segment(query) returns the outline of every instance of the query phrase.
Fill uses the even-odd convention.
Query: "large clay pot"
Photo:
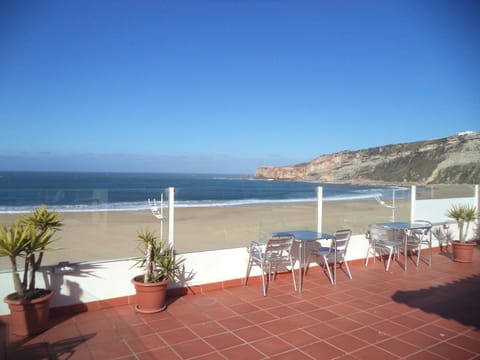
[[[473,255],[473,251],[475,247],[475,242],[468,242],[462,243],[458,241],[452,241],[452,245],[453,259],[454,261],[464,263],[471,263],[472,261]]]
[[[136,311],[143,313],[154,313],[162,311],[166,309],[166,297],[167,291],[168,279],[159,282],[151,283],[143,283],[143,274],[132,279],[132,283],[134,284],[136,291],[136,300],[137,304],[135,307]]]
[[[52,296],[52,292],[50,292],[42,297],[31,300],[12,300],[7,297],[3,301],[8,304],[10,311],[10,316],[12,327],[12,332],[17,335],[28,336],[37,334],[47,329],[49,320],[49,312],[50,300]]]

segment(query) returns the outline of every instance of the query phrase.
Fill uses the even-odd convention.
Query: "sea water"
[[[316,201],[317,187],[322,185],[324,201],[337,201],[378,199],[390,199],[394,191],[396,198],[407,198],[408,188],[396,187],[316,183],[295,181],[257,180],[240,175],[224,174],[111,173],[68,172],[0,172],[0,213],[16,213],[27,212],[43,204],[57,211],[128,211],[149,209],[148,199],[160,201],[162,195],[166,204],[168,187],[175,187],[175,207],[232,206]]]

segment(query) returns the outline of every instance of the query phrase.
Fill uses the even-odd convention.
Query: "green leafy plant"
[[[457,223],[459,234],[459,241],[463,243],[467,242],[467,237],[470,223],[474,221],[478,216],[477,208],[473,205],[459,204],[455,204],[447,211],[446,216],[455,220]]]
[[[62,225],[62,221],[58,219],[58,213],[47,210],[46,205],[34,210],[34,212],[23,217],[18,221],[9,226],[2,226],[0,229],[0,256],[5,256],[9,258],[11,266],[15,293],[8,295],[13,300],[30,300],[44,295],[48,290],[36,288],[36,273],[40,268],[44,253],[48,251],[59,250],[51,247],[51,244],[56,240],[54,236],[56,232]],[[23,258],[23,274],[21,278],[18,260]]]
[[[163,241],[159,241],[155,233],[147,228],[138,231],[137,236],[139,242],[138,249],[142,255],[138,260],[136,264],[139,267],[144,269],[143,283],[150,283],[162,281],[166,279],[173,280],[177,277],[180,265],[183,261],[182,259],[178,259],[174,249]]]

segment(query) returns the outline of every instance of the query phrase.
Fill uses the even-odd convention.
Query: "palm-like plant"
[[[28,227],[32,227],[36,233],[32,235],[30,245],[27,249],[26,266],[27,271],[29,266],[31,269],[30,273],[29,290],[33,290],[35,287],[35,273],[40,269],[44,254],[47,251],[58,250],[48,247],[54,240],[53,235],[63,226],[62,222],[58,217],[58,213],[54,211],[48,211],[44,204],[40,208],[34,209],[33,213],[30,214],[21,219],[21,223]],[[45,234],[51,234],[49,236]]]
[[[477,208],[473,205],[459,204],[455,204],[447,211],[446,216],[455,220],[457,223],[459,234],[459,241],[463,243],[467,241],[467,237],[470,223],[475,220],[478,216]]]
[[[138,266],[144,269],[143,283],[152,283],[162,281],[166,279],[173,280],[176,278],[179,267],[183,260],[179,260],[176,256],[175,250],[164,242],[166,241],[158,241],[155,233],[147,228],[139,230],[137,234],[137,237],[140,243],[138,248],[142,256],[136,263]]]
[[[5,256],[9,258],[12,270],[15,293],[11,295],[12,299],[18,299],[29,300],[42,295],[46,292],[38,289],[37,290],[35,285],[36,273],[40,268],[44,252],[54,250],[50,245],[56,240],[54,237],[55,232],[62,226],[62,222],[58,218],[58,213],[49,211],[43,206],[31,214],[24,217],[14,224],[0,228],[0,256]],[[23,275],[22,279],[20,276],[18,260],[20,258],[24,260]]]

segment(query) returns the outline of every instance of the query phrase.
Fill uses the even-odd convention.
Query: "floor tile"
[[[376,344],[376,345],[384,350],[394,354],[400,357],[406,357],[421,350],[421,348],[410,344],[397,338],[391,338]]]
[[[471,359],[475,354],[470,351],[446,342],[441,342],[433,346],[428,349],[428,351],[444,357],[448,359],[462,360]]]
[[[256,360],[265,359],[265,355],[261,353],[248,344],[242,344],[242,345],[223,350],[220,350],[221,355],[225,358],[229,360]]]
[[[252,342],[249,344],[261,353],[267,355],[265,356],[270,356],[285,352],[292,349],[294,347],[276,336],[272,336],[267,338]]]
[[[217,350],[221,350],[244,344],[244,341],[240,338],[232,333],[227,332],[205,337],[202,339],[209,344],[213,348]]]
[[[370,346],[363,348],[353,352],[350,354],[355,358],[361,360],[369,360],[373,359],[392,360],[397,359],[399,358],[395,355],[380,348],[376,346]]]
[[[465,335],[460,335],[458,336],[453,338],[449,340],[448,341],[449,344],[452,344],[459,347],[472,352],[475,353],[480,354],[480,339],[474,339]]]
[[[215,353],[215,349],[202,340],[198,339],[183,342],[175,345],[173,348],[175,352],[179,354],[182,359],[188,359],[213,353]]]
[[[441,255],[435,254],[432,267],[410,267],[406,273],[396,262],[390,272],[385,272],[382,264],[352,265],[353,280],[339,277],[337,285],[333,286],[319,273],[308,272],[301,294],[293,291],[290,276],[280,276],[271,285],[268,296],[264,297],[258,283],[172,298],[166,311],[154,314],[139,314],[130,304],[69,315],[52,316],[51,327],[41,334],[31,337],[22,337],[11,334],[7,325],[5,338],[8,345],[6,353],[8,359],[54,358],[75,360],[104,359],[140,360],[153,359],[209,359],[341,359],[346,360],[377,359],[461,359],[480,360],[480,321],[477,302],[480,291],[480,247],[474,263],[464,266],[455,263]]]
[[[302,346],[301,351],[306,353],[314,359],[321,360],[334,359],[339,357],[345,354],[345,352],[323,341],[320,341],[303,347]]]

